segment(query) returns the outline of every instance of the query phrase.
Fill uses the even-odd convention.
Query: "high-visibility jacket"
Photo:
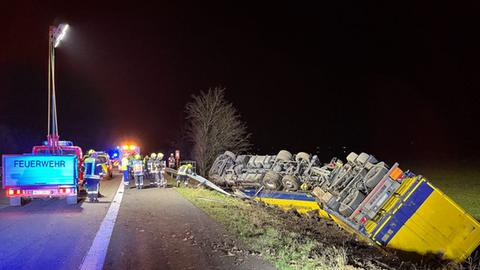
[[[133,175],[134,174],[136,176],[143,176],[144,174],[143,161],[141,160],[132,160]]]
[[[181,166],[180,165],[180,169],[179,167],[177,174],[178,172],[178,175],[184,175],[191,174],[192,172],[192,171],[191,167],[186,164]]]
[[[156,159],[149,159],[147,162],[148,171],[151,173],[158,173],[161,165],[160,160]]]
[[[122,171],[126,171],[128,169],[129,161],[127,157],[123,157],[125,158],[122,158],[121,163],[121,169]]]
[[[84,176],[85,178],[96,179],[100,179],[102,174],[103,175],[107,173],[102,165],[102,164],[98,158],[89,157],[84,161],[85,171]]]

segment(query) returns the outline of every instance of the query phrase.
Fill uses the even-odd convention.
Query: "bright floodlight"
[[[54,46],[55,48],[58,47],[62,39],[64,38],[69,27],[69,25],[67,24],[61,24],[57,27],[56,27],[54,35]]]

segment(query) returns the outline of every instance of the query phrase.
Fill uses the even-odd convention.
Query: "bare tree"
[[[192,96],[193,100],[186,105],[187,131],[187,135],[193,144],[192,156],[197,162],[197,166],[201,175],[205,175],[217,156],[227,150],[240,153],[248,150],[251,146],[249,141],[251,134],[247,132],[247,127],[245,123],[241,121],[241,117],[232,103],[228,102],[225,98],[225,89],[217,87],[214,90],[210,89],[206,92],[202,92],[198,95]]]

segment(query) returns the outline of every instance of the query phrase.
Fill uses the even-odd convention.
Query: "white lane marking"
[[[79,269],[84,270],[101,270],[103,267],[109,244],[110,239],[112,234],[115,223],[123,196],[124,192],[124,185],[122,180],[118,189],[110,206],[106,215],[103,220],[92,244]]]

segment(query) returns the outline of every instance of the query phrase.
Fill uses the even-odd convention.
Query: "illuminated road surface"
[[[113,195],[119,186],[120,177],[116,175],[115,179],[102,181],[101,193],[106,197],[100,198],[100,203],[80,203],[76,205],[67,205],[65,200],[34,200],[21,207],[7,207],[0,210],[0,269],[78,269],[86,253],[90,247],[100,225],[106,213]]]
[[[147,189],[139,190],[127,188],[124,193],[105,260],[104,269],[275,269],[259,258],[242,251],[241,244],[232,239],[224,229],[206,216],[204,212],[194,206],[173,189]],[[120,176],[116,175],[114,179],[102,182],[101,192],[106,196],[100,199],[100,203],[81,203],[77,205],[67,205],[65,200],[35,200],[24,206],[0,208],[0,269],[78,269],[87,265],[83,260],[91,248],[100,226],[106,215],[112,200],[120,184]]]

